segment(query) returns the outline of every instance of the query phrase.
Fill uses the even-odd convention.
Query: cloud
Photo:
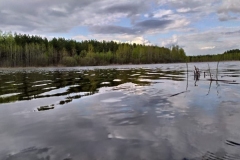
[[[186,13],[191,11],[193,9],[187,8],[181,8],[176,10],[178,11],[176,12],[182,13]]]
[[[181,47],[183,47],[187,55],[194,55],[213,54],[217,54],[222,53],[228,50],[239,48],[239,44],[235,42],[240,42],[240,32],[238,27],[220,27],[218,28],[210,29],[206,31],[192,33],[177,35],[173,35],[172,37],[168,38],[162,38],[157,41],[161,42],[158,44],[164,46],[169,47],[173,45],[178,45]]]
[[[93,34],[86,36],[78,35],[71,38],[74,39],[78,41],[86,40],[90,40],[95,39],[99,41],[104,41],[102,40],[109,41],[113,41],[123,43],[129,43],[134,44],[132,43],[148,45],[152,45],[152,43],[148,40],[146,39],[142,36],[133,35],[121,34],[113,34],[115,35],[109,34],[104,34],[106,35],[100,34]]]
[[[240,13],[240,1],[238,0],[226,0],[224,1],[223,1],[221,6],[219,7],[218,12],[220,13],[225,12],[229,12]]]
[[[0,27],[4,30],[12,29],[15,31],[30,31],[37,33],[48,32],[52,32],[56,33],[61,32],[69,32],[72,28],[80,26],[91,26],[96,24],[101,25],[108,25],[113,23],[119,20],[120,18],[128,16],[130,17],[134,17],[144,12],[148,9],[148,5],[144,0],[139,0],[140,3],[123,0],[119,1],[111,0],[106,1],[104,0],[94,1],[96,0],[67,0],[69,1],[61,0],[53,0],[49,1],[45,0],[36,0],[32,1],[28,0],[21,0],[17,1],[11,0],[5,0],[0,3]]]
[[[115,1],[114,3],[110,3],[110,5],[105,6],[107,7],[102,7],[99,12],[100,13],[108,13],[112,14],[117,13],[123,13],[128,15],[129,16],[135,16],[139,14],[143,13],[149,9],[149,6],[147,2],[142,0],[138,0],[140,1],[131,1],[133,2],[125,1]]]
[[[72,27],[77,25],[81,23],[77,18],[77,17],[81,19],[83,17],[82,12],[83,8],[90,5],[95,1],[91,0],[74,1],[72,0],[68,1],[60,0],[50,0],[52,1],[42,0],[43,1],[37,0],[33,1],[27,0],[22,0],[16,1],[12,0],[8,0],[0,3],[0,28],[8,30],[9,28],[15,31],[29,31],[29,32],[33,31],[37,33],[48,32],[65,32],[69,31]]]
[[[175,45],[178,45],[178,39],[177,35],[173,35],[172,38],[162,41],[161,45],[165,47],[169,47],[168,48]]]
[[[141,15],[148,13],[151,14],[153,8],[152,5],[158,0],[151,0],[147,2],[143,0],[133,1],[123,0],[119,1],[111,0],[101,0],[97,1],[93,0],[71,0],[67,1],[63,0],[53,0],[49,1],[45,0],[37,0],[33,1],[29,0],[20,0],[16,1],[12,0],[5,0],[0,3],[0,27],[4,30],[11,30],[19,32],[28,32],[37,34],[54,33],[69,33],[73,27],[85,26],[95,33],[101,33],[106,34],[108,30],[111,33],[117,33],[121,34],[124,33],[128,34],[147,33],[147,31],[156,29],[163,30],[169,24],[179,20],[179,17],[166,17],[163,19],[158,19],[162,16],[168,16],[174,12],[171,10],[160,10],[156,13],[154,13],[154,17],[148,17],[151,19],[141,19]],[[128,28],[115,24],[122,18],[130,18],[132,21],[132,27]]]
[[[222,2],[222,0],[210,0],[206,1],[194,0],[158,0],[158,4],[162,6],[164,6],[170,10],[174,11],[174,14],[170,14],[170,16],[173,15],[176,17],[176,15],[178,16],[182,16],[182,18],[186,19],[191,22],[191,23],[196,22],[208,16],[212,13],[216,13],[216,11],[219,6]]]
[[[218,12],[220,22],[221,21],[227,21],[236,19],[240,19],[238,18],[240,15],[240,1],[238,0],[226,0],[224,1],[223,1],[221,6],[219,7],[217,12]]]
[[[113,25],[99,25],[91,26],[89,30],[95,33],[104,34],[127,34],[132,35],[143,34],[149,31],[156,29],[164,29],[172,23],[174,22],[171,20],[164,20],[148,19],[150,20],[146,20],[135,23],[132,27],[125,27]]]
[[[217,46],[205,46],[207,47],[202,47],[199,49],[204,50],[211,50],[215,48]]]
[[[150,29],[161,28],[159,29],[164,28],[165,28],[165,27],[173,22],[172,20],[163,20],[149,19],[151,20],[146,20],[136,23],[136,25],[134,26],[141,28]]]
[[[103,25],[101,26],[94,26],[90,27],[90,31],[95,32],[93,33],[108,34],[136,34],[137,32],[137,30],[127,27],[118,26],[110,25]]]
[[[169,10],[162,9],[158,10],[153,13],[153,17],[156,18],[161,18],[166,17],[174,13],[172,10]]]
[[[148,45],[152,45],[152,43],[148,40],[144,39],[144,37],[141,36],[137,37],[136,37],[129,41],[125,41],[128,43],[134,44],[132,43],[139,44]]]
[[[240,35],[240,30],[235,30],[237,31],[231,31],[223,32],[223,34],[228,35]]]

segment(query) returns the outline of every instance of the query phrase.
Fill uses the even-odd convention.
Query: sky
[[[101,40],[144,44],[170,47],[174,45],[178,45],[184,49],[187,55],[194,55],[217,54],[222,53],[227,50],[240,48],[240,0],[133,0],[41,0],[0,0],[0,30],[27,34],[44,36],[50,39],[54,37],[63,37],[67,39],[74,39],[79,41],[92,39],[102,41]]]

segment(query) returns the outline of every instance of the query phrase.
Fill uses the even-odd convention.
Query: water
[[[186,64],[133,65],[98,67],[52,68],[1,69],[0,76],[0,159],[7,160],[115,160],[123,160],[143,159],[147,160],[164,159],[184,160],[197,159],[240,159],[240,72],[240,62],[219,62],[217,78],[217,63],[210,63],[213,82],[208,75],[204,77],[203,72],[209,73],[207,63],[188,64],[189,73],[186,69]],[[193,71],[195,64],[202,72],[199,80],[195,80]]]

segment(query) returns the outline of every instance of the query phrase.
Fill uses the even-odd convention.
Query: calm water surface
[[[135,160],[159,160],[226,159],[240,159],[240,62],[220,62],[217,73],[217,63],[210,63],[212,78],[219,81],[210,81],[207,63],[188,64],[188,72],[185,64],[134,65],[98,67],[50,68],[6,69],[0,69],[0,159],[7,160]],[[202,72],[199,80],[195,80],[193,72],[195,64]],[[204,71],[208,74],[205,78]]]

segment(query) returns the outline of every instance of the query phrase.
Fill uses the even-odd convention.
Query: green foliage
[[[62,58],[61,63],[62,65],[67,66],[76,66],[77,64],[76,58],[75,60],[74,57],[66,56]]]
[[[204,62],[221,61],[227,61],[236,60],[240,60],[240,50],[238,49],[235,49],[227,51],[222,54],[212,55],[204,55],[194,56],[190,56],[188,57],[190,62]]]
[[[62,65],[66,66],[91,65],[123,64],[136,64],[157,63],[186,62],[186,56],[184,50],[178,46],[173,46],[171,49],[162,47],[154,46],[147,46],[139,44],[133,44],[101,41],[101,42],[94,40],[78,42],[74,40],[69,40],[62,38],[54,38],[51,40],[38,36],[32,36],[24,34],[13,34],[10,32],[0,32],[0,67],[16,67],[21,66],[25,67],[32,66],[55,66]]]

